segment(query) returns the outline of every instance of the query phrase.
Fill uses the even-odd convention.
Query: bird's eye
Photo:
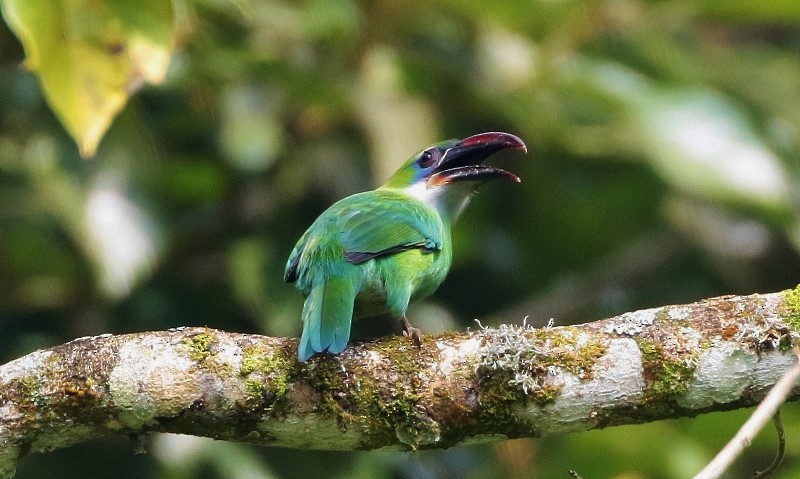
[[[418,158],[418,163],[421,168],[427,168],[431,166],[435,161],[437,156],[433,150],[426,150],[421,154],[419,160]]]

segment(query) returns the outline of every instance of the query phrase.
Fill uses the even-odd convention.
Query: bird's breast
[[[411,301],[421,300],[433,293],[444,280],[450,266],[451,256],[449,249],[444,249],[440,251],[429,252],[419,249],[412,249],[395,254],[370,260],[364,264],[361,285],[355,301],[355,318],[368,317],[388,313],[390,309],[387,303],[387,291],[408,290]]]

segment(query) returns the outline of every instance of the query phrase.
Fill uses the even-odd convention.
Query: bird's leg
[[[421,330],[418,328],[412,326],[409,321],[405,315],[402,315],[401,322],[403,326],[403,332],[404,336],[410,336],[417,347],[421,347]]]

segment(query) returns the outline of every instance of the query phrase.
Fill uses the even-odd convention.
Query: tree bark
[[[686,416],[755,405],[795,359],[792,351],[800,326],[800,288],[762,295],[720,297],[689,304],[642,310],[583,325],[541,328],[505,325],[459,334],[424,336],[418,349],[408,337],[390,337],[351,345],[341,356],[321,355],[301,364],[295,360],[297,340],[197,328],[81,338],[53,348],[37,351],[0,367],[0,478],[12,477],[19,458],[29,453],[47,451],[109,434],[139,435],[155,431],[207,436],[218,439],[297,448],[350,450],[443,448],[463,443],[538,436]]]

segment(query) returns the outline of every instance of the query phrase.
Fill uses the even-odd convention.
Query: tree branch
[[[795,337],[800,328],[800,287],[794,290],[762,295],[720,297],[691,304],[642,310],[583,325],[537,329],[507,325],[460,334],[424,336],[419,349],[406,337],[392,337],[355,344],[341,355],[317,357],[301,365],[295,361],[297,340],[225,332],[202,328],[180,328],[166,331],[90,337],[40,351],[0,366],[0,477],[12,477],[18,459],[30,452],[46,451],[109,434],[139,435],[154,431],[182,433],[235,441],[300,448],[351,450],[441,448],[463,443],[577,431],[684,416],[755,405],[792,364]]]
[[[756,473],[754,478],[769,477],[780,464],[785,452],[785,440],[782,423],[779,412],[779,408],[795,388],[800,377],[800,364],[797,360],[798,351],[796,347],[794,353],[796,357],[794,365],[786,371],[734,437],[715,457],[705,468],[695,475],[693,479],[717,479],[726,471],[737,457],[748,447],[770,418],[774,419],[779,437],[779,452],[773,464],[763,473]]]

